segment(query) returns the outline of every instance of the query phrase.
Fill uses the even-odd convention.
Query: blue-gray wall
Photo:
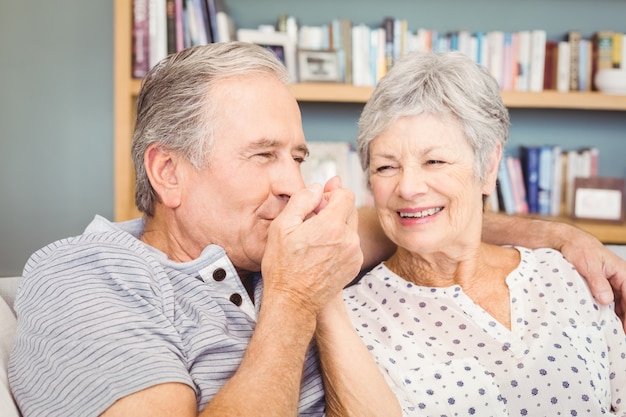
[[[29,254],[49,241],[80,232],[96,212],[110,217],[113,212],[113,128],[112,124],[113,114],[113,3],[105,0],[93,1],[69,0],[48,1],[22,0],[17,1],[1,0],[0,5],[0,276],[19,274]]]
[[[0,276],[19,274],[29,254],[52,240],[79,233],[96,212],[110,218],[113,214],[113,72],[113,2],[66,0],[48,2],[29,0],[1,0],[0,9]],[[444,31],[465,28],[471,30],[512,30],[544,28],[551,39],[560,39],[569,29],[580,29],[586,37],[601,29],[626,31],[626,0],[341,0],[225,0],[230,12],[239,26],[253,28],[260,24],[274,23],[280,13],[294,14],[304,24],[324,24],[334,17],[349,17],[355,23],[378,24],[385,15],[407,18],[411,29],[423,27]],[[558,143],[567,149],[595,143],[600,149],[601,175],[626,176],[626,112],[516,110],[512,110],[511,152],[521,143]],[[302,106],[305,132],[308,140],[354,140],[360,105],[308,104]]]

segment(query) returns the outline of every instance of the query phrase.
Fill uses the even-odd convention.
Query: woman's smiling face
[[[463,133],[458,122],[449,117],[421,114],[414,116],[402,117],[392,124],[371,142],[369,151],[370,161],[369,178],[376,208],[383,228],[388,237],[398,245],[410,251],[423,254],[440,251],[461,244],[479,241],[482,223],[482,194],[491,192],[477,178],[474,168],[474,153]]]

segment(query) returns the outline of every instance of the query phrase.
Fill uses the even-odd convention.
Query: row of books
[[[567,32],[561,40],[548,40],[546,30],[524,30],[512,32],[501,31],[473,32],[462,30],[446,32],[423,28],[409,30],[406,19],[384,18],[380,26],[372,27],[363,24],[353,25],[347,19],[334,19],[331,23],[317,26],[303,26],[299,29],[298,46],[303,49],[323,49],[341,50],[345,61],[342,66],[344,82],[357,85],[374,86],[397,59],[409,51],[441,52],[450,51],[461,51],[486,67],[497,80],[503,91],[530,91],[557,90],[562,92],[575,91],[586,91],[595,89],[593,82],[595,73],[602,68],[626,68],[626,43],[622,32],[606,30],[596,32],[590,40],[583,38],[580,31],[574,30]]]
[[[540,91],[553,89],[564,92],[593,90],[594,73],[603,68],[626,68],[626,34],[616,31],[604,30],[596,32],[591,39],[584,39],[580,31],[572,30],[565,34],[562,40],[549,40],[544,30],[470,32],[464,29],[445,33],[425,28],[409,29],[407,19],[385,17],[378,26],[373,27],[363,24],[353,24],[351,20],[336,18],[327,24],[312,26],[308,25],[298,26],[296,17],[283,15],[278,18],[275,27],[264,25],[264,30],[287,31],[300,50],[330,50],[338,52],[340,78],[336,81],[361,86],[374,86],[399,57],[410,51],[461,51],[486,67],[497,80],[504,91]],[[193,45],[237,39],[235,24],[225,8],[222,0],[133,0],[133,35],[132,63],[133,77],[140,78],[157,62],[168,54]],[[297,68],[290,68],[294,81],[298,81]]]
[[[497,212],[501,211],[510,214],[520,214],[533,213],[552,216],[571,215],[573,211],[575,178],[589,178],[598,176],[598,149],[594,147],[588,147],[570,150],[563,150],[557,145],[541,145],[539,146],[520,146],[519,156],[506,155],[502,158],[498,175],[497,191],[489,196],[488,206],[490,210]]]
[[[598,178],[598,148],[592,147],[564,150],[559,145],[538,145],[534,146],[521,146],[518,156],[507,154],[502,158],[498,175],[496,191],[489,196],[485,209],[496,212],[504,212],[510,215],[532,213],[553,216],[571,216],[574,208],[575,178]],[[343,185],[354,192],[356,206],[373,206],[373,199],[353,145],[349,142],[340,141],[334,142],[311,141],[308,143],[310,155],[302,166],[302,175],[306,185],[316,182],[323,184],[332,176],[342,177]]]
[[[145,76],[149,69],[169,54],[183,49],[190,46],[234,39],[234,23],[224,7],[222,0],[132,0],[132,77],[139,78]]]

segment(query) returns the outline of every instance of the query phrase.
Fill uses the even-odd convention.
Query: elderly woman
[[[368,347],[401,402],[405,415],[549,416],[566,415],[626,415],[626,336],[614,311],[595,302],[584,280],[557,250],[494,246],[480,241],[484,198],[495,190],[498,167],[509,130],[509,117],[496,82],[485,69],[460,53],[410,55],[396,63],[377,88],[361,115],[357,147],[373,193],[376,209],[386,235],[399,247],[393,256],[344,292],[344,300],[358,333]]]

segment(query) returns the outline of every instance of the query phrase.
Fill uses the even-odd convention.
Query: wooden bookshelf
[[[527,92],[503,91],[502,94],[505,105],[510,108],[565,109],[615,111],[626,111],[626,95],[609,95],[596,92],[574,92],[562,93],[552,90],[540,92]],[[366,103],[373,91],[374,87],[357,86],[333,83],[299,83],[291,85],[291,90],[298,101],[305,102]],[[133,79],[131,83],[133,96],[137,96],[140,86],[141,80]]]
[[[114,151],[115,221],[122,221],[140,216],[134,204],[134,172],[130,157],[130,150],[135,114],[135,102],[142,81],[131,77],[131,3],[126,0],[114,0]],[[554,91],[546,91],[539,93],[515,92],[502,92],[505,105],[511,108],[560,109],[594,110],[603,111],[626,111],[626,96],[616,96],[606,95],[595,92],[575,92],[561,93]],[[362,87],[332,83],[302,83],[291,85],[291,90],[299,102],[365,103],[373,92],[373,87]],[[575,222],[569,218],[561,217],[555,219],[573,224],[589,232],[605,243],[626,244],[626,225],[620,225],[585,222]]]
[[[619,244],[626,245],[626,223],[619,223],[621,224],[597,221],[578,221],[566,216],[553,217],[534,214],[521,215],[521,216],[547,220],[555,220],[573,225],[593,235],[606,244]]]
[[[556,91],[528,92],[502,91],[502,95],[505,105],[510,108],[534,108],[557,109],[604,110],[626,111],[626,95],[609,95],[596,92],[575,92],[561,93]],[[308,102],[331,102],[364,103],[368,100],[374,87],[363,87],[330,83],[302,83],[292,85],[291,90],[299,101]]]

